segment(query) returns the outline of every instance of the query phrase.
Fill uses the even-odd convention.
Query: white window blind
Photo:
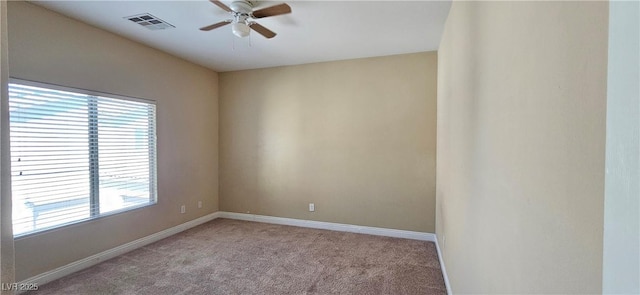
[[[155,103],[89,94],[84,91],[40,84],[36,87],[19,83],[10,83],[9,88],[11,159],[14,235],[18,236],[61,226],[155,203],[156,199],[156,168]]]

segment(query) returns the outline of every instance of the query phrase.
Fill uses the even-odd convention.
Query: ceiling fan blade
[[[211,25],[200,28],[200,30],[205,31],[209,31],[226,25],[231,23],[233,21],[229,20],[225,20]]]
[[[291,13],[291,9],[290,6],[285,3],[277,5],[268,7],[254,11],[253,12],[253,17],[256,18],[260,18],[279,15],[284,14]]]
[[[220,1],[214,0],[208,0],[211,2],[222,9],[228,12],[232,12],[232,10],[230,8]]]
[[[265,37],[269,39],[274,37],[277,35],[274,32],[257,23],[253,23],[249,25],[251,29],[252,29]]]

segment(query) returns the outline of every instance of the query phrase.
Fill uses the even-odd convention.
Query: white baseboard
[[[436,240],[435,242],[439,261],[444,280],[448,295],[452,295],[453,293],[451,288],[444,261],[442,253],[436,236]]]
[[[220,218],[225,218],[275,224],[286,225],[310,228],[347,232],[375,235],[418,240],[435,242],[436,238],[435,234],[429,233],[383,228],[345,224],[307,220],[287,218],[230,212],[220,212]]]
[[[42,285],[73,273],[82,270],[106,260],[113,258],[139,248],[199,225],[220,217],[220,212],[216,212],[211,214],[198,218],[176,226],[153,234],[125,244],[116,247],[96,254],[55,269],[54,269],[19,282],[19,284],[31,284]]]

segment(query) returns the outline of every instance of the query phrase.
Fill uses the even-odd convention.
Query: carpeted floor
[[[39,291],[27,294],[143,294],[159,295],[166,294],[446,294],[445,286],[437,256],[435,245],[430,242],[276,225],[224,219],[217,219],[212,221],[45,285],[40,286]]]

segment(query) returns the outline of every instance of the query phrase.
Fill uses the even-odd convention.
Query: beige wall
[[[158,204],[148,207],[16,240],[16,279],[21,280],[156,232],[185,222],[218,210],[217,181],[217,112],[217,74],[212,71],[96,28],[65,17],[34,5],[22,2],[9,2],[9,61],[12,77],[129,96],[157,100],[158,168]],[[186,214],[178,213],[181,204],[188,206]],[[203,209],[197,209],[197,200],[203,200]]]
[[[434,232],[435,218],[435,155],[436,109],[436,52],[423,53],[221,73],[220,80],[220,210],[237,212],[428,232]],[[316,212],[307,212],[310,201],[316,204]]]
[[[458,293],[600,293],[602,282],[602,254],[608,13],[608,2],[453,2],[439,50],[438,91],[437,233],[453,291]]]

